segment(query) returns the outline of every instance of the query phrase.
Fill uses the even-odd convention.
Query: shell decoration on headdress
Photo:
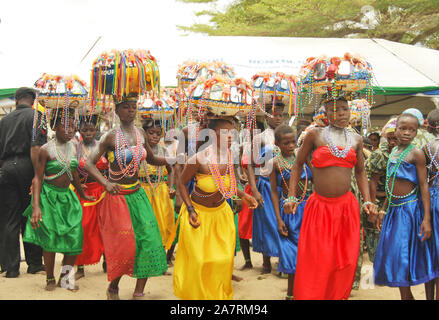
[[[349,101],[354,99],[360,91],[364,92],[369,105],[373,105],[373,92],[372,83],[374,76],[371,64],[358,54],[345,53],[343,57],[332,57],[330,58],[325,55],[318,57],[309,57],[299,71],[298,108],[303,109],[303,106],[309,103],[313,100],[315,95],[321,95],[325,98],[325,102],[334,100],[334,109],[337,98],[344,97]]]
[[[159,99],[153,99],[150,97],[146,97],[145,99],[141,98],[139,102],[139,106],[138,113],[143,119],[147,118],[151,118],[154,120],[163,120],[161,121],[169,120],[175,115],[176,107],[176,102],[171,96],[167,95],[162,91],[161,98]]]
[[[297,80],[294,76],[285,74],[280,72],[273,73],[269,72],[259,72],[252,77],[252,84],[259,101],[260,106],[259,107],[260,111],[265,112],[265,105],[270,104],[275,105],[278,101],[288,106],[289,113],[291,116],[294,106],[294,114],[297,115],[296,101],[297,91],[296,86]]]
[[[37,92],[37,101],[47,109],[54,109],[68,107],[68,108],[77,109],[85,106],[88,99],[88,95],[87,84],[76,75],[71,76],[53,75],[44,73],[35,83],[34,86]]]
[[[206,79],[210,79],[216,75],[220,75],[232,79],[236,76],[232,68],[223,62],[218,61],[204,62],[191,61],[187,61],[180,65],[177,72],[178,87],[184,89],[190,86],[198,77],[202,77]]]
[[[189,99],[189,103],[191,107],[195,107],[201,112],[206,111],[221,116],[234,116],[238,114],[246,114],[250,112],[252,108],[254,100],[254,92],[250,83],[242,78],[231,79],[216,74],[213,78],[207,79],[203,77],[199,77],[188,89]],[[188,117],[192,113],[188,110]]]

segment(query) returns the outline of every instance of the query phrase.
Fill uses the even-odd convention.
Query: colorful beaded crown
[[[264,112],[264,106],[271,103],[274,105],[278,102],[282,102],[284,104],[289,106],[289,113],[292,114],[294,104],[294,113],[297,114],[296,105],[296,96],[297,92],[296,85],[296,79],[294,76],[290,76],[280,72],[275,73],[267,72],[261,72],[254,75],[252,78],[253,87],[257,96],[259,97],[260,109]]]
[[[109,104],[112,99],[115,104],[123,102],[140,95],[148,94],[154,97],[159,95],[160,89],[160,76],[156,58],[151,55],[149,51],[143,50],[135,50],[130,49],[122,51],[113,50],[109,53],[104,52],[95,60],[92,67],[90,91],[91,103],[90,107],[93,109],[101,103],[105,105]]]
[[[88,98],[88,92],[86,88],[87,87],[86,82],[75,76],[50,75],[45,73],[35,82],[34,86],[37,92],[37,101],[46,108],[50,109],[54,109],[62,107],[66,107],[76,109],[83,107],[86,105]]]
[[[322,94],[327,92],[327,87],[335,87],[340,91],[359,91],[369,86],[373,76],[371,65],[363,58],[358,55],[352,55],[347,53],[342,57],[334,57],[330,58],[323,56],[317,58],[313,57],[308,58],[305,63],[301,68],[299,74],[303,88],[307,90],[311,90],[316,94]]]

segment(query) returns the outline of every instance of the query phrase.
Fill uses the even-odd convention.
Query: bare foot
[[[271,266],[268,267],[263,265],[263,270],[262,268],[261,274],[267,274],[271,273]]]
[[[143,293],[133,293],[132,301],[133,300],[146,300],[145,294]]]
[[[253,267],[252,263],[250,262],[246,262],[241,268],[241,270],[250,269],[254,268]]]
[[[232,280],[238,282],[239,282],[243,280],[243,278],[232,274]]]

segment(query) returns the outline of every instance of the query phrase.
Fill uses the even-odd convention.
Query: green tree
[[[210,23],[204,24],[196,24],[189,26],[178,26],[181,30],[217,36],[264,36],[287,37],[339,37],[380,38],[410,44],[421,44],[430,48],[439,49],[439,0],[354,0],[350,1],[333,0],[236,0],[223,11],[213,8],[197,12],[197,16],[207,15]],[[188,3],[216,4],[218,0],[179,0]]]

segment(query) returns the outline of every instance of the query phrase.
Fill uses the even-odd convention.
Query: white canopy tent
[[[291,74],[296,74],[307,57],[324,55],[331,56],[335,55],[342,56],[345,52],[358,53],[371,63],[376,77],[376,104],[379,108],[372,112],[374,124],[379,125],[387,120],[388,116],[400,112],[407,107],[418,107],[425,115],[437,105],[435,101],[439,94],[433,91],[439,89],[439,51],[380,39],[313,38],[261,37],[215,37],[196,35],[166,39],[155,38],[149,39],[147,35],[129,33],[117,36],[116,34],[101,37],[82,62],[82,57],[96,40],[89,36],[82,38],[71,48],[60,47],[55,51],[44,52],[44,56],[35,53],[36,60],[40,56],[39,65],[29,59],[22,61],[20,83],[13,86],[31,85],[43,72],[55,74],[76,74],[88,82],[90,81],[90,71],[93,61],[100,53],[114,49],[140,48],[149,50],[159,61],[162,86],[177,86],[176,74],[179,64],[187,60],[222,60],[233,67],[237,76],[249,79],[258,71],[280,71]],[[51,65],[50,61],[51,55],[65,54],[65,67],[59,63]],[[306,114],[313,113],[314,105],[305,109]],[[2,61],[5,68],[15,68]],[[427,91],[435,94],[426,95]],[[415,94],[419,96],[408,96]]]

